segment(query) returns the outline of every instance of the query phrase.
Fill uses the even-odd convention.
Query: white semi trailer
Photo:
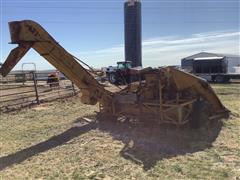
[[[240,79],[240,56],[236,55],[229,55],[217,54],[202,52],[182,59],[181,66],[181,68],[185,70],[203,78],[209,81],[220,83],[230,82],[228,81],[231,79]]]

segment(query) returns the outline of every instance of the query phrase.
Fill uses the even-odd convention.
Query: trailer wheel
[[[223,83],[224,81],[224,77],[222,76],[216,76],[215,81],[218,83]]]
[[[230,78],[229,80],[229,77],[218,75],[217,77],[216,75],[215,81],[218,83],[225,83],[229,82]]]
[[[229,77],[225,77],[224,83],[225,81],[225,83],[229,83],[230,79]]]
[[[211,82],[215,82],[216,76],[211,76]]]

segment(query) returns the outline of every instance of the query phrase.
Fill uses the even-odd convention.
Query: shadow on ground
[[[64,144],[76,137],[95,129],[108,133],[116,140],[122,141],[125,145],[123,149],[120,151],[120,155],[126,159],[128,159],[138,164],[143,164],[144,170],[148,170],[155,166],[158,161],[165,158],[170,158],[179,155],[183,155],[187,153],[192,153],[200,151],[210,147],[217,137],[221,129],[222,125],[221,121],[216,122],[207,127],[203,127],[199,129],[190,129],[189,127],[185,127],[178,129],[174,126],[160,125],[162,126],[147,124],[135,124],[127,122],[119,123],[121,122],[105,121],[99,121],[87,123],[80,119],[75,122],[74,126],[66,131],[43,142],[9,155],[0,158],[0,171],[14,164],[18,164],[33,156]]]
[[[90,123],[86,124],[82,124],[82,126],[75,126],[56,136],[54,136],[51,138],[45,141],[25,149],[19,151],[13,154],[6,156],[0,158],[0,171],[4,169],[9,166],[13,165],[14,164],[18,164],[29,158],[42,152],[44,152],[51,149],[64,144],[65,143],[76,137],[81,135],[82,134],[86,133],[91,130],[97,127],[96,125],[98,124],[94,123]]]
[[[201,151],[212,146],[212,144],[218,136],[218,135],[221,130],[222,126],[222,122],[218,121],[211,124],[207,127],[203,127],[199,129],[191,129],[188,127],[183,127],[180,129],[176,128],[176,126],[147,124],[136,125],[129,123],[120,123],[102,122],[98,124],[98,128],[102,131],[112,134],[111,135],[114,139],[122,141],[125,145],[123,149],[120,152],[121,156],[134,162],[138,164],[143,164],[144,170],[148,170],[155,166],[158,161],[166,158],[170,158],[179,155]]]

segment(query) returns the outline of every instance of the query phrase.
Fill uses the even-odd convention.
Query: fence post
[[[75,86],[74,88],[74,84],[71,80],[72,84],[73,95],[76,95]]]
[[[32,72],[33,76],[34,87],[36,96],[36,101],[38,105],[40,104],[38,92],[37,85],[36,75],[35,72]]]

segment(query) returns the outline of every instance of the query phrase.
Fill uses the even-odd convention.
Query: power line
[[[41,2],[48,3],[116,3],[121,3],[125,2],[123,0],[119,1],[113,0],[108,0],[110,1],[104,0],[70,0],[66,1],[68,0],[63,1],[59,0],[52,1],[46,0],[37,0],[39,1],[31,0],[24,0],[20,2],[21,3],[43,3]],[[144,1],[142,0],[142,3],[181,3],[185,2],[192,3],[217,3],[225,3],[238,2],[238,0],[194,0],[196,1],[188,0],[146,0]],[[20,1],[12,0],[8,0],[7,3],[19,3],[19,2]]]
[[[125,24],[122,22],[109,22],[93,21],[61,21],[43,21],[39,20],[38,22],[40,23],[51,24],[78,24],[76,23],[83,24]],[[230,23],[237,23],[239,22],[233,21],[201,21],[193,21],[195,20],[189,21],[183,19],[181,20],[180,20],[176,23],[189,24],[213,24]],[[172,24],[172,22],[167,21],[163,21],[159,20],[161,21],[145,22],[142,23],[146,24]],[[7,23],[9,22],[4,20],[0,22]]]
[[[22,10],[17,10],[19,11],[15,11],[15,14],[19,13],[23,14],[21,13],[27,14],[31,14],[35,15],[44,13],[45,14],[51,14],[64,13],[64,15],[69,15],[85,13],[93,13],[91,12],[99,13],[103,13],[103,12],[103,11],[93,11],[94,10],[88,11],[80,11],[82,12],[76,11],[59,11],[55,10],[51,11],[28,11],[26,12]],[[192,15],[197,13],[200,14],[205,13],[213,15],[215,14],[216,15],[232,14],[236,15],[237,18],[238,16],[238,12],[226,11],[180,11],[176,11],[179,13],[183,13],[188,14],[186,13],[191,13]],[[153,12],[153,11],[149,12],[145,12],[145,14],[150,14],[161,13],[163,12],[157,11]],[[105,12],[104,13],[109,14],[110,13],[112,14],[112,12],[106,12],[104,11]],[[5,15],[8,15],[6,12]],[[167,12],[171,12],[173,11],[169,11]],[[178,15],[177,15],[175,16],[180,16]],[[174,12],[176,12],[175,10]],[[81,18],[80,16],[79,18]]]
[[[2,4],[2,0],[0,0],[0,26],[2,26],[3,16]],[[2,51],[3,47],[3,41],[1,41],[0,44],[1,52],[0,57],[2,62],[3,56],[3,49]],[[0,34],[0,38],[3,39],[3,32],[1,29]]]
[[[16,6],[8,5],[3,5],[3,7],[8,8],[16,8],[37,9],[42,9],[40,8],[49,9],[79,9],[77,8],[86,9],[113,9],[117,10],[119,9],[123,9],[123,7],[115,7],[117,6],[112,7],[100,6],[101,7],[83,6],[55,6],[57,5],[51,6],[48,5],[44,6],[33,6],[31,3],[31,6],[26,6],[21,4]],[[226,6],[228,5],[220,6],[215,6],[217,5],[212,6],[208,5],[203,7],[199,6],[195,6],[191,5],[187,6],[188,5],[174,5],[176,6],[170,5],[166,5],[162,6],[163,5],[159,6],[149,7],[146,6],[141,9],[156,9],[169,7],[170,8],[178,8],[195,9],[222,9],[220,10],[229,9],[240,9],[236,6]]]

